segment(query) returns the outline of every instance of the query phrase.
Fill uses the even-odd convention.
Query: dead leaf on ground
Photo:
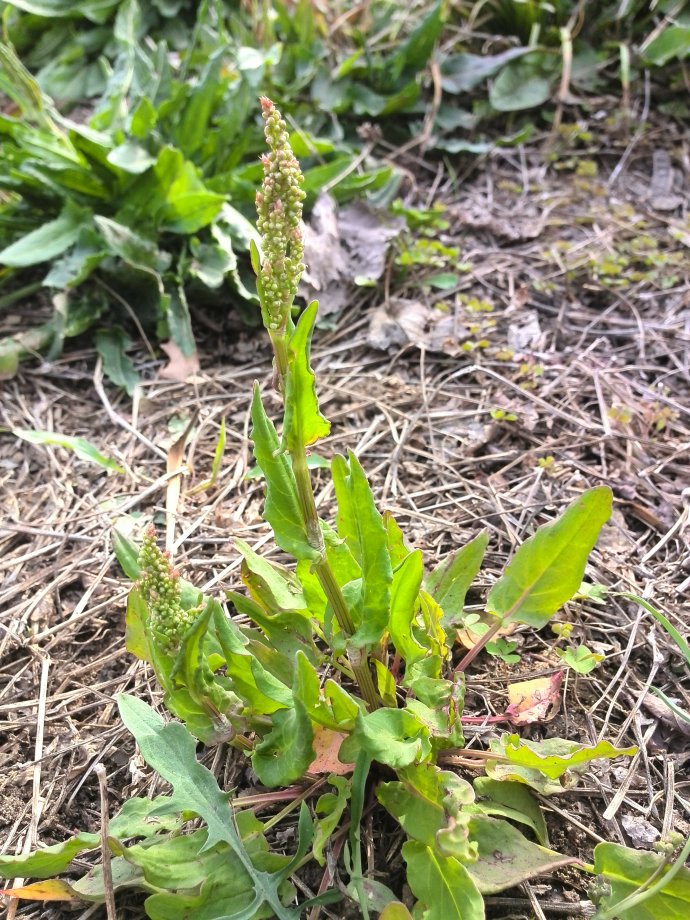
[[[383,350],[410,344],[454,357],[463,351],[462,344],[471,337],[468,328],[456,315],[432,308],[419,301],[400,298],[391,298],[388,303],[378,307],[371,312],[368,336],[368,344],[372,347]]]
[[[304,244],[306,269],[299,287],[299,294],[309,300],[318,299],[322,316],[337,312],[346,305],[357,279],[376,281],[383,275],[389,242],[400,234],[405,225],[404,219],[390,216],[375,210],[363,202],[355,202],[338,211],[335,200],[328,194],[321,194],[314,205],[310,222],[304,229]]]
[[[163,378],[175,381],[182,382],[188,381],[197,375],[200,369],[200,365],[198,355],[195,350],[191,356],[185,356],[179,346],[173,340],[165,343],[161,343],[161,348],[166,354],[169,360],[167,365],[158,371],[158,375]]]
[[[509,717],[514,725],[523,725],[538,722],[544,722],[552,720],[560,709],[560,692],[563,676],[563,671],[558,671],[548,677],[540,678],[509,684],[507,690],[510,704],[504,714]]]
[[[641,816],[628,815],[624,815],[620,821],[624,829],[629,836],[634,847],[638,848],[647,849],[661,836],[660,833],[651,823]]]
[[[353,771],[353,764],[344,764],[338,758],[338,753],[341,745],[347,734],[339,732],[317,725],[314,730],[313,748],[316,754],[316,758],[309,767],[309,774],[327,774],[334,773],[340,775],[346,775]]]

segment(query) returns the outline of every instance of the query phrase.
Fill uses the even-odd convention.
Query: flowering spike
[[[256,197],[257,226],[262,239],[262,262],[258,276],[264,322],[270,332],[283,336],[287,328],[294,299],[303,270],[303,244],[301,228],[302,204],[305,194],[301,186],[304,180],[299,164],[290,147],[286,125],[272,102],[266,97],[261,97],[262,116],[265,122],[265,135],[270,151],[260,157],[264,168],[264,182]]]
[[[147,607],[150,627],[164,650],[170,652],[178,650],[183,636],[189,627],[198,611],[186,611],[182,609],[180,597],[180,573],[172,567],[168,555],[157,547],[155,528],[151,524],[146,531],[139,556],[140,574],[138,587]]]

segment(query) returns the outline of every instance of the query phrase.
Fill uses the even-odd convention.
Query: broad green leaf
[[[354,610],[356,632],[351,641],[360,646],[376,642],[380,639],[388,624],[390,604],[390,588],[393,576],[387,541],[386,529],[363,470],[354,454],[350,452],[347,460],[339,455],[334,456],[332,463],[332,474],[338,505],[338,533],[344,539],[361,568],[361,594]]]
[[[552,86],[557,75],[551,56],[541,52],[533,52],[519,60],[512,61],[505,66],[490,86],[489,99],[491,106],[496,110],[502,112],[512,112],[537,107],[548,101],[551,96]]]
[[[315,812],[317,817],[313,845],[313,856],[321,867],[327,863],[324,854],[324,849],[330,837],[337,827],[348,803],[350,792],[350,782],[343,777],[332,773],[328,778],[329,784],[335,788],[336,792],[329,792],[320,796],[315,805]]]
[[[462,621],[463,608],[467,591],[480,570],[488,542],[488,531],[484,530],[466,545],[445,560],[430,573],[425,582],[425,588],[444,611],[442,623],[446,629]]]
[[[565,856],[533,843],[526,838],[512,825],[506,821],[485,816],[475,815],[470,819],[470,836],[478,848],[478,860],[466,866],[481,894],[492,894],[509,888],[537,875],[546,875],[560,867],[580,862],[577,858]]]
[[[383,708],[367,714],[358,713],[355,728],[351,736],[344,741],[340,753],[340,759],[346,763],[354,762],[360,751],[365,751],[371,758],[394,768],[403,767],[427,757],[431,749],[427,729],[409,710],[398,710]]]
[[[553,738],[538,742],[522,740],[517,734],[504,734],[501,739],[490,742],[491,750],[505,758],[512,765],[535,771],[552,780],[557,780],[567,774],[578,774],[584,772],[591,761],[600,758],[610,759],[620,756],[629,756],[636,753],[637,747],[617,748],[608,742],[602,741],[592,746],[564,739]],[[488,762],[487,773],[494,778],[502,778],[495,775],[494,767],[507,766],[504,764]],[[525,781],[516,776],[516,781]]]
[[[261,398],[258,384],[255,384],[251,411],[252,423],[252,437],[254,444],[254,456],[266,479],[267,486],[264,518],[272,527],[276,542],[281,549],[298,559],[317,560],[320,554],[310,543],[298,500],[296,483],[289,457],[280,450],[280,443],[273,424],[266,415]]]
[[[485,915],[483,900],[465,866],[455,859],[438,855],[430,848],[416,841],[408,841],[403,845],[402,854],[407,866],[407,881],[413,893],[419,900],[421,908],[414,914],[422,920],[484,920]]]
[[[134,581],[140,576],[140,568],[138,559],[139,555],[139,548],[122,530],[115,526],[112,531],[112,540],[113,550],[124,574],[131,580]]]
[[[597,874],[602,876],[611,885],[611,894],[602,899],[599,907],[614,908],[616,904],[638,889],[661,869],[662,857],[653,853],[630,849],[613,843],[599,843],[594,850],[594,867]],[[663,889],[628,910],[614,914],[622,920],[686,920],[690,913],[690,869],[683,867]]]
[[[542,811],[530,790],[520,783],[502,782],[481,776],[475,778],[473,784],[478,801],[471,806],[472,810],[491,816],[498,816],[525,824],[534,831],[540,844],[548,847],[549,842],[546,822]]]
[[[288,344],[288,371],[285,383],[285,414],[282,447],[291,452],[298,452],[322,438],[327,437],[330,431],[330,424],[320,412],[315,387],[315,376],[310,364],[311,339],[319,305],[314,301],[307,308],[300,317]]]
[[[650,42],[643,47],[642,54],[645,60],[656,66],[662,66],[675,58],[682,60],[690,56],[690,28],[681,25],[669,24]]]
[[[121,258],[131,266],[140,270],[155,274],[165,271],[169,267],[171,260],[170,254],[161,250],[150,240],[144,238],[127,226],[112,219],[97,215],[94,220],[110,251]]]
[[[51,260],[63,253],[76,242],[82,229],[90,223],[91,218],[87,211],[69,206],[56,219],[46,222],[40,227],[0,251],[0,263],[12,267],[24,267]]]
[[[127,349],[132,345],[132,341],[119,326],[113,326],[107,329],[98,330],[96,334],[96,348],[103,362],[103,369],[106,375],[115,385],[124,388],[130,397],[139,383],[140,379],[133,363],[126,353]]]
[[[448,56],[441,64],[442,89],[447,93],[458,94],[470,92],[486,79],[494,75],[511,61],[529,53],[530,49],[525,47],[511,49],[496,55],[479,55],[467,53],[462,53]]]
[[[82,438],[59,434],[55,432],[39,430],[15,429],[11,430],[15,436],[26,442],[33,444],[56,446],[73,451],[78,458],[85,461],[94,463],[107,470],[123,474],[124,469],[114,461],[101,453],[88,441]]]
[[[415,640],[411,627],[419,602],[419,596],[423,575],[423,563],[421,551],[417,550],[407,556],[394,573],[391,588],[390,615],[388,629],[393,644],[405,662],[409,664],[427,655],[427,649]]]
[[[575,500],[555,522],[541,526],[517,551],[504,573],[490,591],[487,601],[487,610],[503,619],[539,628],[543,626],[554,613],[578,591],[589,555],[604,524],[610,517],[612,502],[611,490],[607,487],[599,487],[590,490]]]
[[[164,723],[161,717],[143,702],[133,697],[122,694],[117,697],[121,718],[134,736],[146,762],[173,786],[173,795],[169,803],[169,810],[196,812],[206,823],[209,833],[202,850],[212,849],[217,843],[224,842],[228,844],[241,865],[251,878],[255,893],[254,901],[243,916],[251,917],[250,909],[255,910],[267,903],[280,920],[296,920],[294,912],[283,907],[279,894],[280,878],[255,868],[236,828],[230,811],[227,794],[221,792],[213,774],[196,760],[196,742],[190,733],[178,722]]]
[[[313,731],[306,707],[296,698],[292,709],[278,711],[272,715],[273,728],[255,748],[251,758],[253,768],[262,783],[270,788],[288,785],[304,776],[316,756],[312,746]]]
[[[107,158],[108,162],[129,173],[137,175],[143,173],[153,165],[156,161],[156,157],[151,155],[145,147],[133,141],[129,140],[111,150],[108,154]]]

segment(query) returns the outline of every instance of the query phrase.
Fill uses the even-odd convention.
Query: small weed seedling
[[[612,510],[610,490],[596,487],[577,498],[557,520],[541,527],[518,550],[487,596],[483,630],[458,664],[452,658],[455,633],[476,623],[464,613],[465,594],[481,567],[488,540],[485,531],[433,570],[425,572],[421,552],[410,548],[391,514],[381,514],[356,455],[334,456],[331,471],[338,511],[334,525],[319,519],[308,466],[308,450],[329,433],[329,423],[320,411],[309,351],[318,307],[312,302],[295,323],[292,303],[302,270],[302,178],[281,117],[268,98],[261,101],[269,151],[263,158],[265,179],[257,200],[262,250],[252,249],[263,320],[274,349],[274,384],[285,406],[280,433],[268,415],[257,383],[251,409],[254,456],[265,481],[265,516],[279,548],[297,564],[290,568],[267,561],[239,540],[245,594],[229,592],[228,599],[242,619],[229,619],[219,600],[203,597],[173,569],[149,530],[138,555],[120,538],[117,552],[125,570],[137,579],[127,606],[127,648],[152,665],[174,720],[167,722],[138,698],[120,696],[119,711],[149,766],[172,785],[172,795],[130,799],[109,825],[103,863],[73,883],[54,880],[78,853],[101,845],[100,835],[81,833],[66,842],[25,856],[0,858],[0,873],[48,880],[12,890],[14,897],[104,900],[106,875],[115,889],[138,888],[146,892],[145,911],[152,920],[271,917],[297,919],[314,907],[350,896],[363,917],[480,920],[486,916],[483,897],[570,863],[597,877],[592,889],[600,918],[640,918],[663,920],[690,910],[690,872],[683,867],[690,846],[673,837],[656,853],[640,853],[610,842],[597,845],[592,866],[550,849],[544,817],[532,790],[548,795],[570,789],[594,759],[634,754],[603,741],[591,746],[564,739],[528,741],[509,731],[485,748],[464,749],[463,706],[467,668],[485,647],[510,662],[513,646],[498,635],[516,623],[539,629],[579,591],[588,556]],[[407,907],[396,892],[364,872],[361,829],[365,809],[374,809],[374,823],[396,819],[406,838],[401,850],[414,903]],[[197,739],[209,745],[225,742],[247,756],[260,783],[272,791],[232,798],[196,758]],[[310,860],[325,868],[319,894],[299,902],[291,877]],[[294,846],[288,855],[270,851],[266,832],[294,813]],[[273,802],[287,803],[276,816],[262,824],[254,810]],[[569,650],[570,666],[583,671],[582,650]],[[469,770],[481,771],[470,783]]]

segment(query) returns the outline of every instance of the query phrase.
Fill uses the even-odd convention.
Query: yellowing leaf
[[[15,898],[29,900],[56,901],[75,901],[80,900],[68,883],[57,880],[45,880],[25,886],[11,889],[0,889],[0,895],[5,895]]]
[[[548,677],[513,683],[508,685],[508,695],[510,704],[505,713],[515,725],[523,725],[541,721],[548,721],[556,715],[560,707],[560,691],[563,675],[561,670]]]
[[[316,756],[314,760],[309,767],[309,772],[315,774],[332,773],[340,775],[345,775],[352,772],[353,764],[343,764],[338,757],[340,747],[347,734],[331,730],[319,725],[315,725],[312,746]]]

